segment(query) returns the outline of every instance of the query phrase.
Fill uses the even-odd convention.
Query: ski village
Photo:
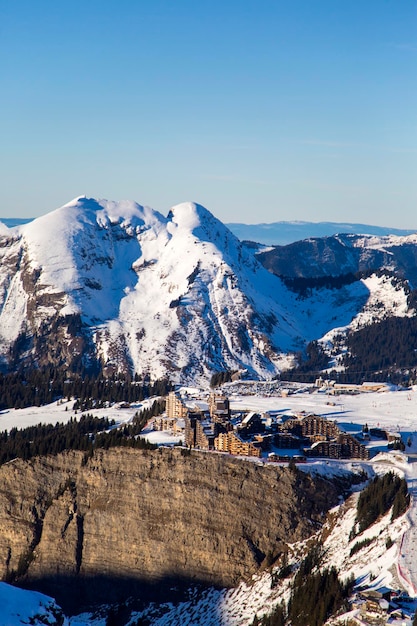
[[[325,624],[344,626],[376,624],[412,625],[417,604],[417,433],[414,427],[417,409],[417,389],[378,383],[342,386],[319,378],[314,384],[236,380],[214,389],[179,387],[165,397],[165,411],[149,419],[139,436],[161,450],[178,450],[184,455],[236,456],[248,464],[289,467],[291,471],[343,480],[350,474],[357,477],[357,487],[353,486],[353,494],[334,508],[316,529],[310,539],[288,544],[288,550],[275,561],[263,563],[259,572],[232,588],[219,589],[215,586],[206,588],[189,587],[189,598],[179,602],[151,603],[140,611],[132,610],[127,625],[154,624],[162,626],[222,624],[248,626],[260,623],[281,624],[278,608],[287,605],[294,593],[293,586],[301,560],[311,558],[311,546],[319,546],[320,567],[337,568],[348,588],[346,598]],[[0,416],[4,428],[16,423],[23,429],[42,420],[52,423],[81,418],[73,402],[63,401],[45,406],[3,411]],[[21,617],[46,614],[49,620],[54,602],[43,595],[16,589],[11,595],[6,584],[2,583],[0,588],[10,609],[10,624],[22,624]],[[383,509],[377,509],[365,523],[359,518],[358,505],[365,484],[372,485],[388,476],[394,486]],[[121,403],[90,410],[97,417],[110,419],[115,429],[127,428],[139,411],[152,406],[153,398],[140,403]],[[107,606],[103,605],[93,611],[63,618],[68,626],[104,626],[111,623]]]

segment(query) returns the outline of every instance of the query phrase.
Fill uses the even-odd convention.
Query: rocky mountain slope
[[[51,458],[39,458],[26,462],[16,460],[0,467],[0,559],[2,580],[17,580],[54,596],[64,608],[126,597],[129,591],[149,598],[161,586],[165,596],[171,579],[176,585],[198,583],[231,586],[257,572],[264,561],[278,556],[288,542],[304,539],[320,526],[326,511],[338,502],[338,489],[331,481],[277,466],[266,466],[218,455],[199,453],[184,454],[181,449],[142,451],[120,448],[97,452],[88,460],[82,453],[70,452]]]
[[[303,299],[263,266],[285,276],[335,274],[347,273],[358,266],[388,265],[401,256],[407,277],[412,278],[417,245],[412,237],[386,240],[348,237],[305,243],[284,250],[279,261],[279,248],[258,257],[207,210],[193,202],[174,206],[166,217],[151,209],[132,202],[113,202],[80,197],[59,209],[23,225],[8,229],[3,225],[0,236],[0,364],[4,372],[24,367],[49,365],[70,370],[128,371],[157,378],[167,376],[175,382],[207,381],[215,370],[247,370],[252,377],[269,378],[292,365],[295,353],[303,350],[309,341],[326,337],[336,329],[348,329],[392,315],[405,316],[414,314],[407,300],[408,285],[391,284],[381,275],[333,288],[323,288]]]
[[[284,246],[277,246],[270,250],[259,253],[258,257],[263,265],[278,275],[290,277],[312,277],[337,276],[350,273],[363,272],[385,268],[394,272],[410,281],[413,285],[417,285],[417,234],[401,237],[392,235],[379,237],[368,235],[342,234],[320,238],[311,238]]]

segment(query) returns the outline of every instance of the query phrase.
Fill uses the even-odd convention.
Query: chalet
[[[291,433],[292,435],[300,437],[302,436],[302,429],[301,420],[293,418],[284,419],[283,423],[278,426],[278,430],[281,432]]]
[[[213,450],[214,448],[215,430],[214,432],[213,424],[208,420],[198,420],[194,423],[196,424],[195,439],[195,447],[205,450]]]
[[[320,376],[314,383],[314,387],[324,390],[329,393],[334,395],[343,394],[353,394],[373,392],[381,392],[389,390],[387,383],[381,382],[364,382],[361,384],[338,383],[333,380],[324,379]]]
[[[342,452],[343,458],[353,458],[365,460],[369,460],[369,449],[365,445],[360,443],[355,437],[346,433],[340,433],[337,439],[338,443],[342,446]]]
[[[382,382],[363,382],[360,387],[360,390],[370,392],[375,392],[388,391],[390,386],[386,383]]]
[[[214,450],[214,439],[222,432],[227,430],[222,424],[212,422],[209,418],[205,418],[203,413],[190,411],[184,420],[185,424],[185,446],[207,450]]]
[[[263,430],[264,426],[261,417],[258,413],[254,412],[249,412],[243,419],[240,427],[248,432],[258,432]]]
[[[341,445],[336,442],[324,441],[319,441],[312,444],[310,448],[304,448],[304,454],[308,457],[322,457],[327,458],[338,459],[342,458],[342,449]]]
[[[295,418],[291,418],[287,420],[280,425],[279,430],[289,432],[300,437],[308,438],[309,440],[316,441],[324,440],[330,438],[335,438],[340,432],[336,423],[323,417],[312,414],[301,413]]]
[[[195,413],[190,412],[184,419],[185,425],[184,429],[185,435],[185,445],[188,447],[196,447],[196,422],[202,418],[201,414]]]
[[[369,597],[360,605],[360,615],[367,625],[368,624],[374,625],[386,624],[387,622],[389,606],[389,602],[383,598],[373,598]]]
[[[225,452],[229,453],[230,450],[228,433],[219,433],[219,434],[216,439],[215,437],[214,443],[214,449],[220,452]]]
[[[373,437],[383,440],[388,440],[388,434],[386,430],[379,428],[374,427],[369,429],[369,434]]]
[[[399,433],[387,432],[387,438],[389,443],[401,442],[402,441],[401,434]]]
[[[255,434],[253,440],[260,446],[263,451],[266,451],[270,449],[273,442],[274,438],[272,434]]]

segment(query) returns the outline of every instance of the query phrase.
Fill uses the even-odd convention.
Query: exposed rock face
[[[56,457],[40,458],[27,462],[17,460],[0,467],[0,560],[3,579],[15,577],[42,590],[54,593],[61,605],[75,588],[87,602],[95,580],[113,581],[128,581],[145,584],[176,578],[220,585],[231,585],[255,572],[267,554],[277,555],[285,542],[292,542],[307,537],[328,508],[337,503],[338,495],[334,484],[300,472],[273,466],[264,467],[253,463],[212,454],[195,453],[185,456],[178,450],[140,451],[120,448],[97,452],[88,460],[80,452],[67,452]],[[107,595],[109,588],[104,585],[99,590]]]

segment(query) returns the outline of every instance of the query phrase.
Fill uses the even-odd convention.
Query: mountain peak
[[[168,221],[178,229],[184,233],[188,233],[201,241],[209,242],[224,251],[233,247],[240,248],[240,243],[236,236],[232,233],[226,225],[218,219],[207,209],[198,203],[190,202],[183,202],[172,207],[168,215]],[[168,230],[172,233],[174,229],[168,226]]]
[[[70,209],[74,208],[78,209],[91,210],[97,210],[100,206],[100,201],[94,198],[90,198],[85,195],[80,195],[68,202],[63,205],[57,210]]]
[[[224,228],[224,226],[218,219],[214,217],[212,213],[200,204],[192,202],[183,202],[172,207],[169,213],[168,218],[174,223],[180,227],[194,232],[198,228],[207,225],[211,226],[218,223]]]
[[[63,205],[63,207],[76,205],[77,204],[81,203],[85,200],[87,200],[87,196],[84,194],[81,195],[76,197],[71,200]]]

